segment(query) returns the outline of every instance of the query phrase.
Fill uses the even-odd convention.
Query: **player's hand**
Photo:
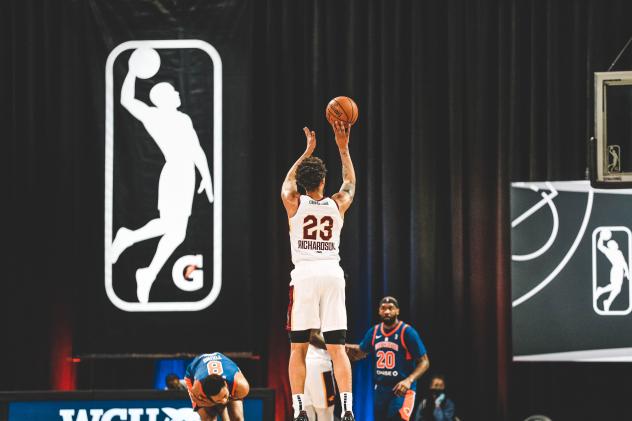
[[[309,128],[305,127],[303,128],[306,138],[306,146],[305,155],[307,156],[311,156],[314,151],[316,147],[316,136],[314,131],[310,131]]]
[[[210,400],[206,398],[198,397],[193,397],[191,401],[195,402],[198,407],[203,408],[208,408],[216,406],[217,404]]]
[[[187,388],[188,393],[191,399],[197,406],[202,407],[212,407],[216,404],[203,394],[202,389],[200,382],[197,379],[191,389]]]
[[[442,403],[445,398],[445,394],[443,392],[435,401],[435,407],[440,407]]]
[[[359,359],[357,350],[354,348],[349,346],[345,346],[345,350],[348,357],[351,363],[352,362],[356,361]]]
[[[351,126],[347,123],[342,122],[337,120],[335,120],[332,125],[333,130],[335,135],[335,140],[337,145],[339,149],[344,149],[348,148],[350,133]]]
[[[404,396],[411,387],[412,385],[412,381],[411,381],[407,378],[406,378],[395,385],[393,389],[394,393],[398,396]]]
[[[361,360],[366,357],[367,354],[361,350],[357,344],[346,344],[345,346],[345,350],[350,362],[354,362],[360,360]]]
[[[199,194],[205,191],[208,199],[210,203],[214,203],[214,197],[212,187],[211,180],[203,177],[200,183],[200,185],[197,192]]]

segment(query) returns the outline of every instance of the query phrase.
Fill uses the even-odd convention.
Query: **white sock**
[[[342,408],[342,414],[340,415],[344,415],[345,412],[349,411],[353,413],[352,408],[353,401],[352,400],[352,393],[350,392],[342,392],[340,393],[340,397]]]
[[[293,394],[292,397],[292,403],[294,411],[294,418],[298,417],[299,412],[305,410],[305,398],[304,394]]]

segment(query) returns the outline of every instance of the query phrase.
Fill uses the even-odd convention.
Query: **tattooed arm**
[[[298,208],[300,195],[297,188],[296,179],[296,171],[301,162],[306,158],[311,156],[316,146],[316,139],[315,132],[309,130],[306,126],[303,128],[306,138],[306,150],[291,167],[283,183],[281,193],[281,198],[289,218],[295,215]]]
[[[342,174],[343,182],[339,192],[333,195],[332,198],[338,205],[340,212],[343,216],[350,206],[353,200],[355,194],[356,178],[355,173],[348,146],[350,134],[350,125],[337,121],[332,125],[334,131],[336,142],[338,146],[342,164]]]

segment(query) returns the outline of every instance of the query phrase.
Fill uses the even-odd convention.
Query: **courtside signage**
[[[49,421],[53,420],[60,421],[199,421],[200,417],[192,408],[189,400],[113,400],[109,401],[53,401],[11,402],[8,407],[8,421]],[[263,421],[263,399],[244,399],[244,413],[245,419],[256,421]]]

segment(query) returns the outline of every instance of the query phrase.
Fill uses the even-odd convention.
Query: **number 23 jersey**
[[[426,354],[426,349],[417,331],[411,326],[399,320],[397,325],[391,330],[387,331],[382,323],[374,326],[368,330],[359,346],[362,351],[373,354],[374,381],[375,385],[393,386],[411,374],[417,366],[417,360]],[[411,389],[415,390],[414,382]]]
[[[296,215],[289,219],[292,260],[295,267],[304,262],[329,262],[338,263],[340,259],[339,252],[340,235],[343,224],[343,219],[339,211],[337,203],[331,197],[326,197],[320,200],[315,200],[306,195],[301,195]]]

